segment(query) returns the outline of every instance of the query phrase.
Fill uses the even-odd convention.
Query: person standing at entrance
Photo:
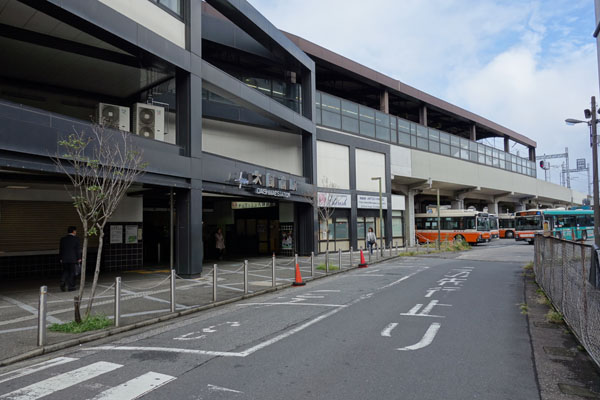
[[[67,290],[71,291],[75,291],[75,273],[77,265],[81,262],[81,252],[80,241],[77,236],[76,227],[74,226],[69,226],[67,232],[69,233],[60,240],[59,257],[60,262],[62,265],[63,269],[60,282],[60,287],[63,292]]]
[[[376,241],[377,239],[373,230],[373,228],[369,227],[371,228],[368,228],[367,239],[366,237],[368,249],[372,255],[373,252],[373,247],[376,243]]]
[[[225,247],[225,243],[223,234],[221,228],[218,228],[217,232],[215,234],[215,242],[216,242],[215,246],[217,250],[218,258],[220,260],[224,259],[223,258]]]

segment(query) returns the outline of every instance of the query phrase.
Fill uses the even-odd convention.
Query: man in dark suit
[[[59,259],[63,267],[60,283],[60,287],[63,292],[67,290],[66,285],[68,285],[68,291],[75,291],[75,273],[77,264],[81,262],[81,252],[80,241],[76,234],[77,234],[75,226],[69,226],[67,235],[61,238],[60,243]]]

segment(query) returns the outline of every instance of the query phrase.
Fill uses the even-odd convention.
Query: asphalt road
[[[0,399],[69,398],[134,398],[143,394],[145,399],[533,399],[539,398],[526,319],[518,307],[524,300],[521,265],[532,259],[532,247],[512,241],[495,242],[448,258],[434,257],[402,258],[312,282],[308,285],[254,298],[114,342],[88,345],[17,370],[0,370]]]

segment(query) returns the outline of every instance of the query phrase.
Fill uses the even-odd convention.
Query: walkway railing
[[[535,236],[535,245],[534,268],[536,281],[543,289],[557,310],[561,312],[564,319],[596,363],[600,366],[600,291],[597,285],[598,259],[592,246],[540,235]]]

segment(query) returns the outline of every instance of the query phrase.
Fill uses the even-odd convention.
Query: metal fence
[[[561,312],[565,320],[596,363],[600,367],[600,289],[598,285],[598,260],[597,253],[592,246],[540,235],[536,235],[535,244],[534,270],[537,283],[541,286],[557,310]]]

